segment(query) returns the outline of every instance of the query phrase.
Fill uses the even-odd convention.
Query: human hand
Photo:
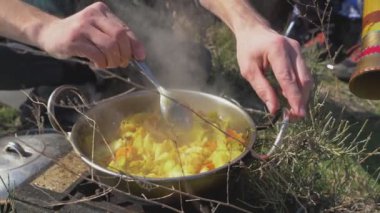
[[[242,30],[235,31],[237,43],[237,57],[241,74],[250,84],[267,107],[270,113],[274,114],[280,107],[279,101],[275,91],[266,77],[265,73],[270,65],[282,91],[282,94],[287,100],[290,107],[288,114],[289,118],[293,120],[304,117],[306,114],[307,103],[310,92],[313,86],[313,79],[305,63],[301,54],[300,46],[297,41],[280,35],[276,32],[265,26],[261,25],[253,27],[246,27]]]
[[[39,46],[53,56],[59,58],[66,58],[74,56],[88,58],[97,68],[127,67],[129,61],[132,57],[140,60],[145,58],[145,51],[143,46],[126,24],[116,17],[104,3],[98,2],[87,7],[81,11],[69,17],[62,19],[55,19],[44,25],[41,30],[38,40]]]

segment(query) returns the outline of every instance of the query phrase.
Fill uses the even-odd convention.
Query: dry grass
[[[380,186],[376,175],[372,176],[360,166],[367,156],[380,155],[379,150],[372,152],[366,149],[371,137],[361,134],[366,124],[362,124],[361,131],[353,131],[354,125],[347,121],[338,119],[326,107],[324,102],[315,102],[310,109],[310,116],[305,120],[294,124],[290,126],[282,148],[269,162],[255,162],[247,168],[244,184],[247,188],[244,198],[253,198],[249,203],[255,203],[257,209],[274,210],[284,212],[294,212],[299,210],[332,212],[333,211],[363,211],[368,208],[372,212],[379,210]],[[260,147],[264,152],[269,146],[274,137],[269,133],[262,138]],[[361,203],[362,209],[356,206]]]

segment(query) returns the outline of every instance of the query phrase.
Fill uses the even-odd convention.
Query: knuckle
[[[297,50],[301,50],[301,46],[298,41],[297,41],[293,39],[289,38],[287,39],[288,41],[288,45],[289,43],[291,47]]]
[[[82,17],[89,17],[96,16],[107,10],[108,10],[108,6],[102,2],[96,2],[86,8],[82,11],[81,12]]]
[[[293,47],[300,50],[301,48],[301,47],[298,41],[291,39],[291,41],[290,41]]]
[[[241,72],[242,77],[249,81],[249,80],[253,79],[255,74],[253,74],[255,73],[247,69],[242,69]]]
[[[257,70],[251,67],[255,67],[256,66],[249,61],[251,60],[244,59],[246,60],[237,61],[239,62],[240,72],[241,76],[247,80],[248,81],[254,80],[254,79],[257,74]]]
[[[96,16],[97,10],[93,7],[91,6],[83,10],[80,14],[81,18],[87,18],[89,17]]]
[[[118,40],[122,38],[124,36],[126,36],[126,29],[123,27],[117,27],[119,28],[115,29],[114,33],[113,33],[115,38]]]
[[[282,36],[276,36],[273,40],[272,42],[276,45],[279,46],[284,46],[286,42],[286,38]]]
[[[101,2],[97,2],[93,4],[92,3],[91,8],[96,10],[103,11],[108,9],[108,7],[105,3]]]
[[[296,79],[295,77],[290,70],[284,70],[284,71],[279,73],[278,76],[279,76],[278,79],[280,82],[283,82],[288,84],[291,84],[296,83]]]

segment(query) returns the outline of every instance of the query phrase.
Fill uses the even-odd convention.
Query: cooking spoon
[[[162,86],[160,84],[153,74],[153,73],[147,64],[143,61],[132,60],[131,62],[140,72],[142,74],[155,86],[158,91],[160,95],[160,107],[161,113],[165,120],[167,121],[177,129],[181,129],[184,130],[189,129],[192,125],[192,115],[189,109],[187,109],[182,105],[172,98],[171,92],[167,90]]]

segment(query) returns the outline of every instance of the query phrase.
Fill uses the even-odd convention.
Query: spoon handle
[[[138,68],[139,72],[147,78],[156,88],[161,94],[166,94],[165,89],[159,84],[157,79],[156,78],[153,74],[153,73],[147,64],[143,61],[132,60],[131,62],[134,67]]]

